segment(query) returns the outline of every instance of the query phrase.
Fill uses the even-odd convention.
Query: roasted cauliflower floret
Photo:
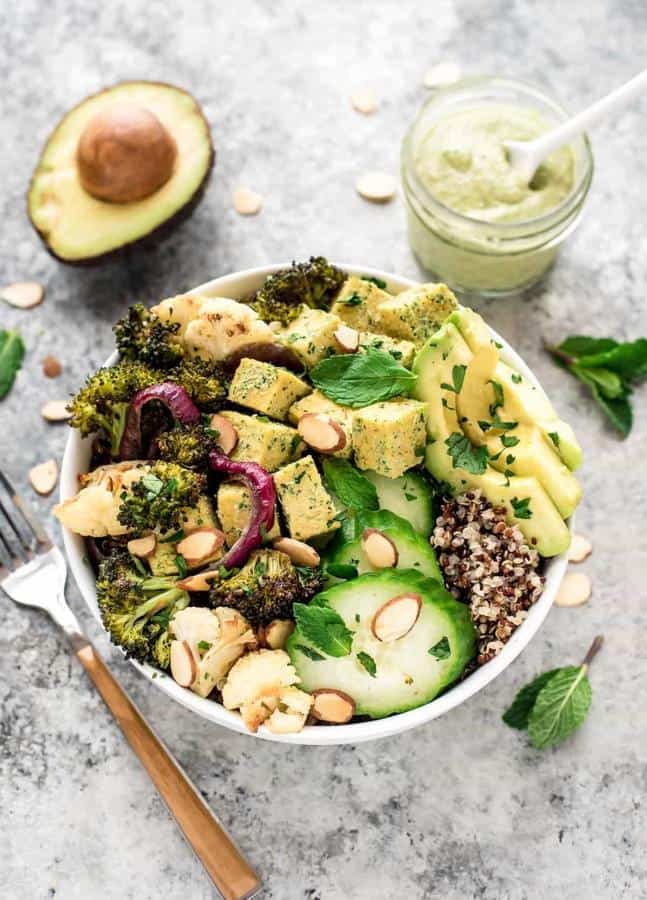
[[[123,492],[128,490],[146,474],[148,467],[140,461],[131,461],[123,463],[102,466],[82,478],[82,488],[76,496],[56,505],[53,512],[65,528],[73,532],[85,536],[93,537],[118,536],[128,533],[131,529],[120,522],[118,516],[121,505]]]
[[[313,703],[313,697],[295,686],[284,688],[280,695],[278,706],[265,722],[266,726],[273,734],[281,734],[296,733],[302,730]]]
[[[207,298],[196,294],[184,294],[162,300],[159,304],[151,308],[151,312],[164,322],[177,323],[179,327],[177,334],[179,338],[183,338],[189,322],[196,318]]]
[[[268,720],[278,711],[283,714],[274,720],[277,728],[285,728],[288,724],[292,726],[290,730],[299,731],[304,725],[307,714],[300,711],[305,708],[305,701],[296,697],[292,688],[300,680],[295,671],[286,652],[282,650],[269,650],[264,649],[246,654],[235,663],[229,674],[222,690],[223,704],[228,710],[238,709],[245,724],[254,733],[262,723]],[[284,715],[295,716],[288,723],[284,719]],[[295,719],[298,712],[299,722]]]

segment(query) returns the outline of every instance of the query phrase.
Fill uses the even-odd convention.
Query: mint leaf
[[[325,572],[333,577],[345,580],[353,579],[358,576],[358,570],[354,565],[329,563],[325,565]]]
[[[317,605],[309,604],[294,603],[293,610],[298,629],[305,639],[314,644],[316,648],[329,656],[336,657],[347,656],[351,650],[353,634],[346,626],[344,621],[339,614],[327,606],[321,604],[321,600]]]
[[[305,655],[305,656],[314,661],[321,661],[325,659],[325,657],[313,649],[305,645],[301,644],[296,644],[295,648]]]
[[[466,436],[458,432],[454,432],[446,439],[445,443],[448,448],[448,452],[452,460],[454,468],[460,468],[464,469],[472,474],[483,474],[487,468],[487,461],[489,456],[487,448],[483,446],[479,447],[472,445]]]
[[[354,408],[359,408],[400,395],[409,393],[416,381],[416,376],[395,361],[389,353],[368,346],[363,354],[345,354],[328,357],[317,364],[310,372],[310,378],[313,384],[329,398],[338,403]]]
[[[593,397],[600,409],[604,412],[611,423],[624,437],[628,436],[632,428],[633,422],[633,414],[631,406],[627,398],[623,397],[615,399],[609,399],[602,394],[597,387],[592,386],[592,391]]]
[[[530,508],[530,498],[519,499],[515,497],[511,501],[515,516],[519,519],[528,519],[532,518],[532,512]]]
[[[611,350],[618,346],[618,342],[612,339],[602,338],[595,338],[587,336],[575,335],[564,340],[557,348],[561,352],[571,356],[576,357],[604,352]]]
[[[451,651],[448,637],[444,636],[434,645],[427,652],[438,660],[447,659],[450,655]]]
[[[518,692],[513,702],[507,711],[503,714],[502,719],[509,727],[524,730],[528,727],[528,719],[540,690],[545,686],[548,681],[560,669],[553,669],[538,676]]]
[[[608,369],[603,368],[591,369],[582,368],[579,364],[571,366],[571,371],[581,380],[587,383],[596,385],[598,389],[606,398],[613,399],[625,395],[627,390],[622,380],[618,374]]]
[[[338,458],[328,458],[323,461],[324,477],[330,489],[346,507],[353,509],[377,510],[379,506],[378,496],[375,486],[353,466],[348,461]]]
[[[578,365],[584,368],[605,368],[614,372],[627,381],[640,381],[647,377],[647,338],[641,338],[635,341],[622,343],[604,351],[589,352],[579,356]]]
[[[387,282],[379,278],[366,275],[361,276],[361,280],[375,284],[378,287],[383,290],[386,290],[387,286]]]
[[[376,677],[376,664],[373,658],[368,654],[363,651],[357,652],[357,658],[360,663],[372,678]]]
[[[25,350],[23,340],[17,331],[0,330],[0,399],[4,398],[9,392],[20,369],[24,358]]]
[[[534,705],[528,716],[528,734],[533,745],[539,749],[561,742],[577,729],[584,719],[590,707],[592,696],[591,686],[586,674],[587,665],[565,667],[557,671],[539,691]]]

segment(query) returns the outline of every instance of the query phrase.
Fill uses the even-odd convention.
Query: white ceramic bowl
[[[537,632],[552,604],[567,565],[566,553],[548,561],[545,568],[546,582],[544,592],[499,655],[433,701],[416,709],[379,720],[335,726],[307,726],[298,734],[278,736],[261,727],[255,737],[292,744],[331,745],[363,742],[397,734],[426,723],[461,704],[484,687],[509,666]],[[176,701],[207,720],[237,732],[250,734],[237,714],[227,711],[217,702],[201,698],[192,692],[177,685],[170,676],[161,675],[156,669],[133,661],[133,665],[160,690]],[[205,295],[240,298],[257,289],[267,275],[286,265],[282,264],[242,271],[215,279],[196,288],[193,292]],[[78,586],[89,608],[99,620],[94,573],[87,559],[83,538],[64,529],[64,543],[71,569]],[[88,471],[91,442],[72,431],[68,440],[62,463],[60,493],[62,501],[74,495],[78,489],[78,474]],[[390,291],[397,293],[414,285],[413,281],[370,268],[339,264],[346,271],[360,275],[369,275],[385,280]],[[518,355],[494,330],[492,335],[502,346],[502,356],[529,380],[539,386],[537,379]],[[116,353],[106,363],[116,363]]]

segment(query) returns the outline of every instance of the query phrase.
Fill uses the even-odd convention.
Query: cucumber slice
[[[433,508],[434,493],[431,485],[421,473],[411,470],[398,478],[392,479],[366,469],[361,473],[373,483],[377,491],[380,509],[385,509],[407,520],[418,532],[427,537],[432,533],[434,521]]]
[[[475,631],[468,607],[460,603],[437,582],[409,570],[391,570],[361,576],[355,580],[338,584],[321,593],[311,602],[329,607],[339,614],[353,634],[352,647],[348,656],[330,657],[303,635],[298,627],[288,641],[287,650],[301,680],[299,687],[309,692],[321,689],[339,690],[355,700],[355,714],[378,718],[412,709],[431,701],[442,690],[458,678],[474,655],[476,647]],[[420,614],[409,632],[396,640],[379,641],[372,632],[374,614],[395,597],[413,593],[421,598]]]
[[[378,571],[368,560],[361,546],[361,538],[364,530],[368,528],[380,530],[392,541],[398,552],[397,569],[410,569],[443,583],[442,575],[433,549],[426,538],[419,534],[404,518],[386,510],[372,511],[361,511],[355,520],[348,523],[333,541],[326,554],[326,563],[330,566],[353,566],[360,575],[364,573]]]

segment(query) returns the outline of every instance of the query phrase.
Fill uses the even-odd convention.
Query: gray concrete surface
[[[23,0],[3,8],[0,64],[2,96],[0,280],[39,279],[48,287],[44,305],[28,313],[0,307],[1,326],[20,327],[28,348],[25,366],[10,397],[0,404],[0,460],[25,493],[29,466],[62,452],[67,428],[43,424],[39,405],[72,392],[111,349],[110,323],[134,300],[151,302],[227,271],[317,253],[417,276],[405,233],[402,201],[380,208],[363,202],[352,190],[356,175],[372,167],[397,172],[400,136],[425,95],[420,79],[430,63],[455,58],[470,72],[507,73],[543,85],[575,109],[633,75],[647,60],[647,29],[643,4],[635,0],[516,2],[365,0],[343,3],[250,2]],[[555,609],[523,656],[479,696],[426,728],[375,744],[335,749],[293,748],[252,741],[201,722],[151,689],[107,644],[70,583],[69,599],[119,677],[262,873],[268,899],[291,900],[522,898],[638,898],[647,895],[645,792],[647,787],[646,610],[647,396],[636,392],[636,430],[624,444],[609,431],[583,392],[542,355],[539,339],[581,332],[630,338],[647,333],[646,103],[643,99],[618,122],[595,131],[596,176],[584,220],[546,285],[524,298],[479,306],[536,370],[564,416],[574,423],[587,453],[578,528],[593,540],[595,554],[582,566],[595,582],[592,602],[578,610]],[[47,619],[3,605],[0,635],[0,896],[4,899],[198,900],[214,892],[92,688]],[[120,262],[88,270],[65,268],[48,257],[25,218],[24,193],[41,144],[60,114],[86,94],[128,76],[176,81],[198,95],[212,124],[218,158],[213,184],[194,218],[154,250],[125,256]],[[588,722],[567,745],[539,754],[499,719],[518,687],[535,672],[579,659],[597,631],[607,639],[593,671],[594,705]],[[265,196],[265,208],[257,219],[238,218],[229,205],[232,187],[246,182]],[[367,82],[380,96],[380,112],[366,119],[350,110],[347,98],[352,85]],[[44,379],[40,364],[47,353],[59,356],[66,369],[58,381]],[[53,501],[33,497],[33,506],[45,516]]]

